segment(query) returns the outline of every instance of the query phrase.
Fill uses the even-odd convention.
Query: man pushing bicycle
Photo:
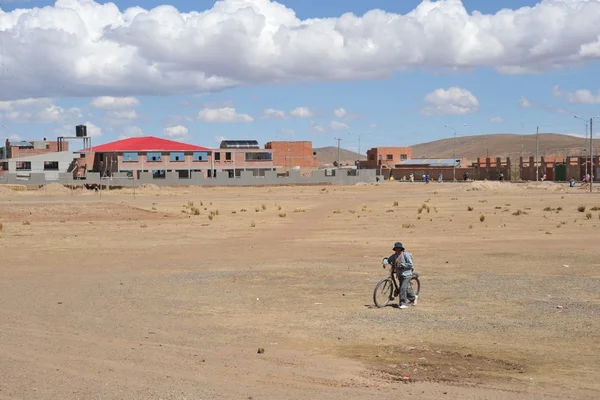
[[[400,291],[399,296],[399,308],[402,309],[408,308],[409,303],[416,305],[418,297],[408,290],[410,280],[413,274],[413,265],[412,255],[406,251],[402,243],[400,242],[396,242],[393,249],[395,253],[391,256],[387,258],[388,262],[393,268],[399,282]]]

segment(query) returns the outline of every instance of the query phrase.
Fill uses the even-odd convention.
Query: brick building
[[[367,161],[360,161],[360,169],[392,168],[400,162],[412,159],[412,149],[409,147],[376,147],[367,151]]]
[[[0,159],[5,159],[20,158],[29,156],[55,152],[59,151],[57,141],[49,141],[45,139],[41,141],[25,141],[11,142],[8,138],[6,141],[4,147],[0,148]],[[65,143],[60,151],[68,151],[68,143]]]
[[[312,148],[312,142],[308,141],[278,141],[274,142],[269,142],[265,144],[265,148],[273,151],[273,164],[275,167],[288,169],[297,168],[317,168],[318,164],[317,157]]]

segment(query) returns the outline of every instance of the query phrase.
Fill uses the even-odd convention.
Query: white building
[[[13,158],[3,161],[4,170],[11,174],[15,174],[19,177],[27,177],[32,173],[43,173],[46,180],[58,180],[60,173],[65,173],[73,169],[75,160],[79,158],[79,153],[74,153],[68,151],[64,152],[54,152],[18,158]]]

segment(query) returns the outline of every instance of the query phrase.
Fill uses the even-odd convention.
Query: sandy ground
[[[466,399],[594,399],[600,398],[600,264],[598,240],[600,195],[550,184],[518,185],[483,182],[474,184],[394,183],[361,186],[161,189],[153,187],[126,189],[101,193],[74,191],[54,186],[32,192],[0,188],[0,399],[369,399],[373,398]],[[397,240],[403,241],[413,255],[423,283],[419,304],[406,310],[373,308],[372,294],[375,284],[386,275],[379,262]]]

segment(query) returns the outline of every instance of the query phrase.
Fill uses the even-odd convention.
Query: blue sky
[[[54,41],[46,46],[57,46],[52,53],[43,53],[26,72],[13,55],[18,43],[16,37],[2,36],[0,57],[5,61],[0,79],[9,87],[0,104],[0,138],[36,139],[74,130],[76,123],[87,123],[93,127],[95,144],[138,135],[163,136],[207,146],[218,146],[218,139],[256,139],[262,143],[279,138],[313,141],[315,147],[335,145],[334,137],[342,137],[342,147],[357,149],[356,135],[360,133],[362,151],[377,145],[409,145],[452,136],[446,124],[457,128],[459,135],[498,133],[533,133],[538,125],[542,131],[584,135],[584,122],[573,118],[574,113],[588,117],[600,114],[600,84],[596,76],[599,66],[594,40],[600,33],[600,25],[581,27],[551,25],[549,17],[538,38],[527,39],[527,26],[515,27],[521,36],[518,43],[505,39],[501,56],[478,49],[459,47],[465,52],[454,56],[443,42],[444,35],[432,42],[418,43],[422,38],[398,36],[391,30],[378,34],[366,24],[360,32],[380,46],[379,53],[373,56],[372,66],[365,67],[371,58],[360,53],[355,70],[348,53],[330,60],[324,56],[304,65],[300,54],[283,79],[266,67],[251,77],[247,76],[261,60],[251,53],[237,69],[237,60],[210,60],[209,50],[186,59],[184,67],[168,67],[176,70],[214,67],[217,71],[239,69],[223,76],[240,81],[210,94],[196,88],[186,91],[185,85],[160,82],[160,74],[152,80],[135,82],[135,75],[113,84],[111,75],[94,71],[89,65],[85,79],[77,75],[83,70],[68,72],[72,63],[57,61],[61,41]],[[346,12],[360,16],[375,8],[402,15],[409,13],[422,2],[393,0],[350,1],[281,0],[281,4],[294,11],[299,19],[338,18]],[[148,1],[124,0],[115,2],[121,12],[140,5],[146,10],[167,3],[183,13],[212,9],[214,1]],[[500,12],[499,2],[510,14],[521,7],[537,5],[535,1],[513,0],[500,2],[463,0],[468,19],[476,12],[493,15]],[[0,6],[6,14],[17,8],[52,7],[45,18],[56,19],[51,25],[54,30],[67,15],[54,10],[54,2],[32,0],[27,2],[15,1]],[[411,55],[393,49],[395,41],[415,42],[413,52],[425,52],[429,61],[396,70],[395,64]],[[549,41],[547,59],[555,63],[555,68],[539,68],[540,62],[529,56],[540,44]],[[141,28],[117,39],[137,44],[136,55],[151,51],[138,41],[145,35]],[[512,62],[511,67],[533,68],[525,73],[507,74],[497,70],[500,62]],[[86,57],[93,58],[100,47],[86,49],[83,41],[75,47]],[[183,50],[187,49],[183,39],[165,46],[164,52]],[[269,109],[285,113],[285,119],[262,118]],[[390,63],[380,45],[384,41],[396,59]],[[446,36],[465,35],[457,42],[466,43],[478,34],[452,33]],[[442,12],[451,15],[458,2],[449,0]],[[593,50],[573,61],[573,55],[586,45]],[[499,38],[516,34],[500,27],[494,32]],[[590,10],[564,10],[570,18]],[[116,56],[110,71],[120,71],[120,60]],[[328,46],[321,40],[313,44],[305,42],[307,48]],[[102,47],[102,63],[111,57],[110,52]],[[240,39],[238,35],[220,43],[226,46]],[[556,9],[529,12],[535,17],[535,13],[561,12]],[[83,24],[92,24],[91,19],[82,15]],[[62,7],[78,0],[63,0]],[[146,63],[155,62],[155,58],[145,57]],[[101,101],[94,101],[101,96],[110,96]],[[278,66],[287,60],[275,60]],[[514,49],[507,47],[507,43],[514,43]],[[198,58],[203,66],[195,67]],[[27,73],[20,82],[12,84]]]

